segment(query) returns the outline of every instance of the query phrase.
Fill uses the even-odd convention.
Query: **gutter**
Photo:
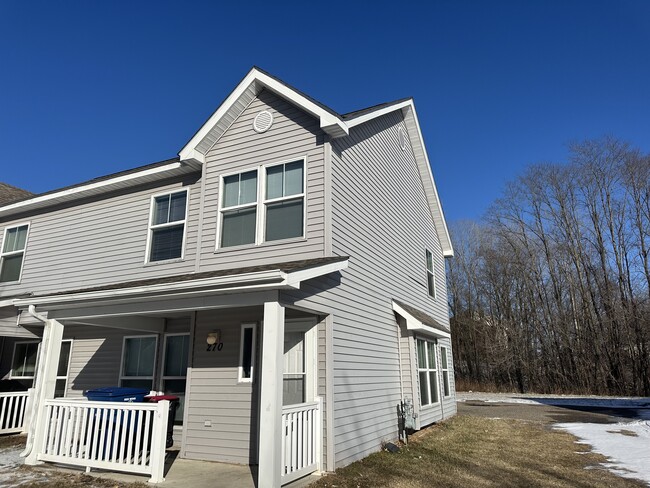
[[[30,417],[29,415],[30,424],[28,431],[27,442],[24,451],[20,453],[20,457],[26,457],[30,455],[33,449],[33,437],[34,437],[36,413],[37,409],[36,394],[32,397]],[[44,315],[37,313],[34,305],[29,305],[27,312],[33,317],[44,324],[44,327],[48,327],[49,323],[47,318]],[[43,348],[43,344],[38,350],[36,364],[40,365],[40,355]],[[36,383],[42,378],[36,377]]]

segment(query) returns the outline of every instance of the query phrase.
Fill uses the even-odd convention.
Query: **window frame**
[[[190,188],[183,188],[178,190],[171,190],[154,194],[150,198],[150,205],[147,229],[147,240],[144,265],[151,265],[182,261],[185,259],[185,251],[187,235],[188,220],[190,201]],[[181,247],[181,257],[162,260],[151,260],[151,249],[154,231],[162,228],[179,226],[182,222],[183,228],[183,237]],[[164,196],[170,196],[182,192],[186,193],[185,215],[183,221],[175,221],[162,224],[152,224],[154,214],[155,202],[156,198]]]
[[[160,370],[160,377],[158,383],[160,392],[164,390],[164,380],[187,380],[187,374],[184,376],[169,376],[165,375],[165,368],[167,352],[167,338],[174,336],[186,336],[190,339],[190,332],[181,332],[179,333],[165,333],[163,336],[162,354],[162,358]],[[189,346],[189,340],[188,342],[188,365],[186,369],[189,368],[189,356],[191,352]]]
[[[238,366],[238,384],[251,384],[255,381],[256,371],[256,354],[257,334],[258,324],[255,322],[243,322],[240,327],[240,346]],[[244,337],[246,329],[252,329],[251,358],[250,377],[244,377],[243,373],[244,367],[243,363],[244,357]]]
[[[307,203],[308,199],[307,182],[308,155],[303,155],[269,163],[261,164],[226,173],[221,174],[219,179],[218,207],[215,252],[222,252],[259,246],[270,245],[287,242],[305,240],[307,227]],[[266,241],[266,221],[267,205],[284,201],[295,200],[301,198],[303,203],[302,228],[302,236]],[[238,210],[256,207],[256,218],[255,239],[253,243],[234,246],[222,246],[223,228],[223,214],[229,211]],[[303,168],[302,193],[289,196],[270,199],[266,198],[267,169],[273,167],[301,161]],[[251,203],[227,207],[223,206],[224,184],[225,178],[250,172],[256,171],[257,177],[257,198],[255,203]]]
[[[217,236],[216,237],[216,250],[228,250],[259,245],[260,208],[259,207],[261,186],[260,185],[260,170],[261,166],[257,166],[246,169],[222,174],[219,179]],[[253,243],[245,244],[234,246],[222,246],[223,226],[223,217],[225,213],[249,208],[256,208],[255,231],[255,238]],[[256,198],[255,202],[233,206],[224,207],[223,201],[225,185],[225,179],[231,176],[244,174],[255,171],[257,180],[256,194]]]
[[[415,337],[416,361],[418,376],[418,385],[420,390],[419,401],[421,408],[429,408],[440,404],[441,401],[439,387],[439,378],[438,357],[439,353],[437,345],[437,340],[423,337]],[[427,404],[422,404],[422,399],[421,390],[423,386],[420,377],[420,373],[425,372],[427,380],[426,384],[429,401]],[[417,344],[419,340],[425,343],[425,352],[426,368],[420,368],[419,354]],[[433,369],[429,363],[428,344],[432,344],[436,355],[434,368]],[[431,385],[431,373],[435,373],[436,383],[435,387],[436,397],[436,402],[431,401],[433,389]]]
[[[434,255],[429,249],[425,249],[425,262],[427,283],[427,287],[428,295],[434,299],[436,299],[437,295],[437,289],[435,273],[435,266]],[[431,269],[429,269],[429,257],[431,257]],[[430,282],[429,277],[432,277]]]
[[[14,342],[13,353],[12,351],[11,367],[9,373],[9,379],[24,380],[31,380],[33,388],[40,357],[40,350],[42,341],[36,340],[27,340],[25,341],[18,341]],[[37,352],[34,373],[32,376],[20,376],[14,375],[14,366],[16,351],[16,346],[20,344],[37,344]],[[73,351],[73,339],[64,339],[60,342],[70,344],[70,350],[65,375],[56,375],[56,381],[65,380],[63,397],[65,397],[68,389],[70,367]],[[57,367],[57,373],[58,371],[58,365]]]
[[[262,165],[263,178],[261,200],[262,211],[261,226],[259,230],[262,235],[262,243],[276,243],[286,241],[306,238],[306,223],[307,181],[306,177],[307,173],[307,159],[305,155],[304,157],[291,159]],[[291,237],[270,241],[266,240],[266,226],[268,206],[271,204],[294,200],[302,199],[303,204],[302,227],[302,235]],[[303,177],[302,186],[302,192],[299,194],[268,199],[266,194],[267,182],[267,173],[268,169],[278,166],[282,166],[299,161],[302,162]]]
[[[449,348],[445,346],[439,346],[440,352],[440,371],[442,376],[443,398],[447,398],[451,396],[451,384],[449,376]],[[443,348],[445,352],[444,359],[445,357],[445,362],[443,362],[443,357],[442,352]]]
[[[28,221],[4,227],[3,238],[0,250],[0,273],[1,273],[5,256],[11,256],[22,255],[22,257],[18,279],[11,281],[0,282],[0,284],[18,284],[22,281],[22,276],[25,260],[27,246],[28,244],[31,227],[31,221]],[[9,230],[19,228],[27,225],[27,230],[23,250],[6,252],[3,251]]]
[[[119,386],[122,386],[123,380],[151,380],[151,386],[150,390],[153,390],[156,385],[155,381],[156,379],[157,365],[159,341],[159,334],[142,334],[140,335],[133,335],[123,336],[122,345],[122,350],[120,364]],[[152,375],[151,377],[146,376],[125,376],[124,373],[125,347],[127,339],[144,338],[148,338],[151,337],[155,338],[154,356],[153,360]]]

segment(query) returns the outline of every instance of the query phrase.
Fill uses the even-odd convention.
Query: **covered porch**
[[[266,271],[209,277],[200,284],[194,274],[191,279],[167,283],[159,288],[157,283],[117,288],[88,290],[15,301],[22,311],[21,320],[25,325],[44,324],[26,455],[26,464],[52,462],[90,469],[101,469],[148,475],[152,482],[164,481],[165,443],[168,404],[90,402],[83,397],[55,398],[56,374],[65,333],[81,326],[125,333],[121,357],[115,357],[114,369],[121,385],[136,386],[158,374],[160,381],[169,380],[171,386],[185,380],[184,402],[181,419],[182,429],[174,432],[180,442],[179,459],[217,461],[250,466],[259,487],[284,485],[322,468],[324,417],[318,379],[319,328],[325,327],[327,312],[297,308],[283,300],[282,290],[299,288],[301,282],[340,270],[347,262],[343,259],[311,263],[273,274]],[[148,344],[166,341],[166,323],[181,316],[189,318],[185,377],[163,374],[171,356],[168,348],[162,348],[162,354],[154,353],[154,372],[129,364],[137,345],[140,357],[147,357]],[[125,363],[137,373],[125,374]]]

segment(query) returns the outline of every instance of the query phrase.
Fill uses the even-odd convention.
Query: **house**
[[[97,405],[82,398],[85,390],[106,386],[141,387],[180,395],[183,404],[174,421],[180,440],[180,456],[192,459],[258,465],[259,487],[278,486],[315,471],[333,471],[380,449],[382,442],[397,439],[401,431],[398,409],[405,399],[414,405],[407,422],[416,430],[456,413],[444,261],[453,251],[412,99],[400,100],[341,115],[258,68],[253,68],[179,153],[178,157],[38,195],[14,193],[14,199],[0,203],[0,378],[14,378],[33,388],[27,462],[51,461],[136,472],[131,439],[124,440],[133,426],[115,427],[113,457],[107,455],[111,423],[128,416],[160,427],[159,414],[132,403],[128,414],[116,411],[101,425]],[[147,437],[152,454],[159,446],[143,427],[136,434]]]

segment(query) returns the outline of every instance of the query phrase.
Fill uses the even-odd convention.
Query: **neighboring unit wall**
[[[18,318],[16,310],[13,306],[0,308],[0,338],[5,337],[15,337],[32,338],[36,336],[32,331],[24,328],[17,325]]]
[[[263,91],[235,121],[206,155],[205,195],[201,247],[201,271],[236,267],[320,257],[324,256],[324,185],[323,134],[316,119],[267,91]],[[273,241],[256,246],[252,245],[220,249],[216,251],[220,176],[255,169],[262,165],[292,161],[306,156],[307,183],[306,188],[306,238],[281,241]],[[269,110],[273,115],[274,121],[272,127],[265,133],[256,133],[252,126],[255,117],[261,110]]]
[[[7,221],[0,221],[0,240],[5,227],[26,222],[30,225],[21,280],[20,284],[0,284],[0,297],[29,292],[36,293],[53,292],[189,272],[194,270],[200,188],[196,176],[175,182],[143,187],[95,200],[85,200],[74,205],[46,211],[40,214],[23,216]],[[173,191],[183,188],[190,188],[189,211],[184,261],[145,265],[145,259],[152,195]]]

